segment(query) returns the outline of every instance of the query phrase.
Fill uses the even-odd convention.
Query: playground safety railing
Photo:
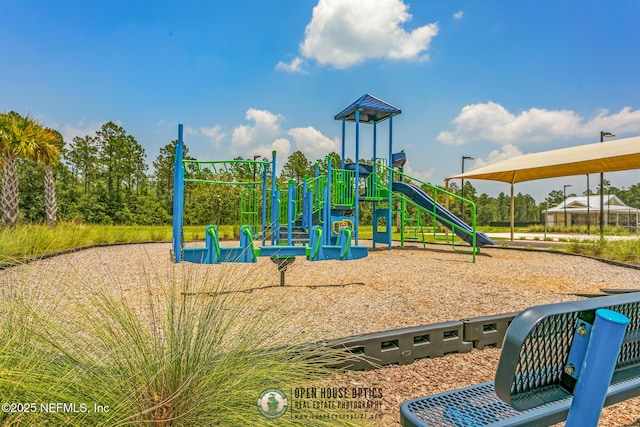
[[[392,212],[400,214],[400,243],[403,247],[406,240],[422,242],[423,246],[426,244],[426,236],[432,234],[437,239],[438,226],[436,218],[430,215],[428,220],[423,219],[424,209],[420,206],[402,194],[394,194],[394,203],[400,202],[400,209]],[[408,214],[411,208],[412,213]]]
[[[355,206],[356,198],[356,194],[355,171],[339,169],[331,169],[331,207],[342,207],[351,208]]]
[[[319,175],[311,179],[307,180],[307,191],[312,194],[312,214],[315,214],[321,211],[324,205],[323,191],[327,184],[326,175]]]
[[[380,164],[380,168],[387,170],[386,176],[391,172],[394,179],[405,182],[412,182],[427,190],[434,201],[439,204],[446,203],[446,198],[449,197],[454,199],[469,206],[471,213],[471,231],[460,227],[453,222],[445,218],[438,214],[436,205],[435,203],[432,210],[425,209],[424,207],[417,205],[420,209],[430,214],[434,219],[434,239],[450,241],[454,251],[462,253],[469,253],[473,254],[475,262],[475,255],[478,251],[476,240],[476,215],[477,209],[475,203],[470,200],[457,195],[456,194],[420,180],[397,170],[396,170]],[[461,249],[455,245],[455,238],[456,230],[470,236],[472,250]],[[449,237],[440,237],[436,231],[437,227],[437,222],[447,225],[453,234]],[[378,187],[379,191],[388,191],[388,180],[386,189],[381,183]]]
[[[258,253],[254,245],[254,240],[252,234],[251,227],[249,226],[241,226],[240,233],[241,231],[241,238],[243,235],[247,237],[249,250],[250,250],[251,260],[255,262],[257,258],[258,254]]]
[[[323,239],[322,241],[323,228],[320,226],[313,226],[311,235],[310,240],[310,245],[309,260],[316,260],[324,258],[322,251],[322,245]]]
[[[260,222],[260,209],[262,201],[261,189],[248,187],[242,190],[240,197],[240,224],[251,225],[254,235],[258,235],[258,226]]]
[[[287,224],[288,214],[286,207],[287,207],[289,202],[288,198],[289,196],[288,189],[285,191],[281,189],[279,183],[276,186],[276,192],[277,208],[276,214],[278,218],[280,224]]]
[[[258,228],[261,221],[260,216],[262,200],[266,195],[265,180],[267,176],[266,172],[269,166],[269,162],[262,160],[250,160],[246,159],[213,161],[207,160],[183,159],[182,164],[185,171],[184,183],[204,183],[218,185],[234,185],[240,188],[239,220],[240,224],[252,225],[254,235],[258,235]],[[266,209],[262,216],[266,220]]]
[[[206,227],[206,234],[211,240],[211,244],[218,260],[222,260],[220,246],[217,227],[215,225],[211,225]]]
[[[349,252],[351,245],[351,241],[352,231],[350,227],[341,227],[339,233],[338,244],[342,249],[340,253],[340,259],[345,259]]]
[[[372,173],[366,178],[365,199],[369,201],[381,201],[388,197],[388,169],[386,159],[378,159],[372,169]]]
[[[322,190],[326,185],[326,176],[320,175],[311,179],[306,176],[304,177],[303,182],[297,184],[296,193],[296,208],[295,217],[300,218],[306,215],[311,216],[321,210],[323,205]],[[308,228],[306,223],[304,228]]]

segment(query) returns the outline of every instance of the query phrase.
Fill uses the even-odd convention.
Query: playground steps
[[[291,244],[294,245],[298,244],[305,245],[309,243],[309,233],[300,225],[293,225],[292,228]],[[287,226],[282,226],[280,229],[280,240],[289,241],[288,228]]]
[[[412,226],[406,227],[405,225],[404,230],[405,231],[404,240],[417,241],[422,243],[426,242],[425,233],[425,228],[418,226]]]

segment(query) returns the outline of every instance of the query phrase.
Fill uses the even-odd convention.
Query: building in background
[[[565,223],[565,213],[566,211],[567,224],[571,226],[585,226],[589,224],[595,226],[599,224],[600,195],[592,195],[590,196],[575,196],[569,197],[560,204],[552,208],[542,211],[543,219],[549,227],[554,225],[563,226]],[[640,214],[640,209],[625,205],[618,197],[613,194],[604,195],[604,223],[608,225],[625,227],[637,231]]]

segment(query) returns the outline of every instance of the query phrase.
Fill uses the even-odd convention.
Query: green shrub
[[[76,410],[21,412],[0,414],[0,424],[16,426],[54,425],[93,426],[133,425],[146,426],[226,426],[271,425],[255,406],[260,392],[273,387],[288,391],[294,387],[309,385],[327,378],[332,373],[325,367],[336,360],[339,351],[320,346],[278,347],[277,333],[283,321],[264,310],[254,310],[249,295],[237,291],[242,282],[257,279],[238,267],[213,284],[199,266],[179,264],[166,276],[140,269],[146,283],[144,302],[130,300],[122,291],[128,284],[115,282],[87,274],[87,284],[66,284],[67,274],[62,273],[50,280],[47,287],[38,286],[38,274],[4,274],[1,281],[0,332],[0,388],[3,402],[72,403]],[[299,425],[294,418],[283,416],[277,420],[277,426]],[[313,420],[315,425],[336,425],[336,419]],[[344,425],[355,425],[351,420],[338,420]],[[15,271],[29,272],[29,265]]]

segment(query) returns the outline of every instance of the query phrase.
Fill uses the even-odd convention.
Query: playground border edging
[[[403,365],[410,364],[419,359],[440,357],[454,353],[468,353],[474,348],[481,350],[488,347],[501,348],[507,328],[518,312],[514,312],[466,319],[365,334],[332,340],[322,341],[318,343],[337,349],[343,349],[353,356],[346,356],[344,361],[335,367],[353,370],[369,370],[388,365]]]

